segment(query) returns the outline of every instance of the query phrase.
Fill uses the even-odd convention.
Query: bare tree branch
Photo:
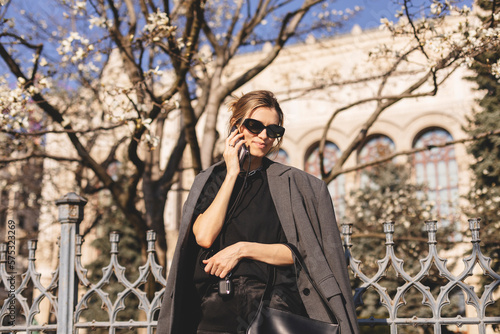
[[[409,11],[408,0],[404,0],[404,5],[403,7],[405,11],[405,16],[408,20],[413,32],[413,35],[417,42],[417,46],[421,51],[424,56],[428,59],[429,59],[429,57],[426,52],[424,48],[424,44],[421,40],[419,36],[416,28],[414,24],[413,20]]]
[[[279,33],[275,39],[275,45],[267,55],[258,63],[253,67],[238,77],[228,82],[225,88],[226,94],[237,89],[254,77],[267,67],[278,55],[286,43],[294,33],[298,25],[309,9],[321,2],[320,0],[305,0],[301,7],[295,11],[287,13],[282,23]]]
[[[133,36],[135,34],[137,25],[137,18],[133,2],[130,0],[125,0],[125,2],[129,16],[129,27],[128,34],[129,36]]]
[[[0,129],[0,132],[5,133],[16,136],[42,136],[48,134],[66,134],[70,133],[77,134],[83,134],[96,132],[112,130],[128,124],[127,123],[128,121],[123,121],[117,124],[106,127],[103,126],[90,129],[80,130],[73,129],[51,130],[37,131],[23,132],[8,130]]]
[[[358,134],[343,152],[333,168],[328,173],[324,174],[324,167],[321,168],[322,176],[323,180],[328,183],[332,181],[338,174],[344,164],[352,153],[356,150],[366,137],[368,131],[383,111],[399,101],[405,98],[423,96],[433,96],[437,93],[438,83],[434,80],[435,74],[438,70],[446,68],[452,64],[456,58],[456,52],[452,51],[436,65],[436,67],[430,70],[423,76],[406,89],[399,95],[395,95],[388,98],[383,98],[379,96],[375,98],[378,103],[374,111],[364,124]],[[433,78],[433,90],[429,92],[414,94],[412,93],[427,82],[429,78]],[[322,140],[323,147],[320,146],[320,157],[323,154],[322,150],[326,142],[326,136],[328,128],[332,122],[330,120],[325,128]],[[446,80],[456,68],[455,67],[447,74],[443,80]],[[321,162],[323,165],[323,159],[321,158]],[[334,115],[339,114],[336,111]],[[380,88],[378,93],[381,93]],[[340,108],[342,109],[342,111],[347,109]]]
[[[76,162],[83,163],[82,159],[65,157],[59,156],[54,156],[46,153],[34,152],[20,157],[2,158],[0,156],[0,163],[9,163],[21,161],[25,161],[34,158],[42,158],[51,159],[57,161]]]
[[[106,159],[103,161],[101,165],[105,168],[108,168],[111,163],[116,160],[116,153],[120,145],[124,143],[128,138],[129,140],[128,136],[123,136],[122,138],[115,142],[113,146],[111,148]]]
[[[79,231],[81,232],[79,233],[82,237],[83,238],[91,232],[94,227],[96,227],[99,222],[101,222],[102,218],[102,214],[100,213],[96,215],[96,216],[92,223],[83,231]]]
[[[3,6],[1,7],[0,8],[1,9],[3,10],[3,14],[2,12],[0,16],[0,21],[3,22],[4,22],[4,18],[6,13],[7,13],[8,8],[11,3],[11,0],[6,0]]]
[[[243,26],[234,38],[234,42],[229,46],[229,44],[224,45],[228,51],[228,55],[226,56],[226,60],[234,56],[239,47],[243,44],[243,42],[248,36],[255,28],[264,18],[269,12],[273,12],[271,8],[269,8],[270,2],[269,0],[261,0],[258,5],[256,11],[253,16],[246,16],[250,20],[246,20]],[[250,3],[247,3],[248,9],[250,12]]]
[[[276,95],[285,94],[289,95],[294,93],[298,94],[284,98],[280,98],[280,103],[296,100],[306,96],[310,93],[318,91],[325,90],[332,87],[342,87],[347,85],[364,83],[369,82],[383,78],[386,74],[380,74],[366,77],[362,77],[357,79],[351,79],[340,81],[334,81],[318,84],[314,84],[308,87],[296,88],[291,88],[286,90],[280,91],[276,91]],[[414,70],[412,71],[399,71],[393,74],[395,75],[415,75],[422,72]]]
[[[417,153],[431,150],[437,148],[441,148],[457,144],[461,144],[493,136],[497,136],[500,135],[500,129],[492,131],[475,135],[471,137],[454,140],[445,142],[440,144],[436,144],[428,145],[422,147],[409,150],[400,151],[383,157],[364,164],[360,164],[350,168],[346,168],[341,170],[334,175],[336,177],[342,174],[360,170],[377,165],[390,161],[399,156],[406,156],[413,155]]]
[[[75,133],[68,133],[68,136],[81,159],[99,176],[103,183],[110,187],[113,183],[113,181],[106,172],[92,157],[79,140]],[[56,122],[62,125],[66,129],[72,129],[71,124],[64,119],[60,112],[45,99],[40,93],[36,93],[32,97],[35,103],[51,117]],[[0,55],[8,65],[12,73],[17,77],[26,78],[20,68],[1,43],[0,46]],[[32,81],[25,84],[28,87],[33,85]]]
[[[234,11],[232,20],[227,29],[226,34],[225,40],[222,48],[225,49],[230,45],[233,35],[234,30],[239,20],[239,16],[241,12],[244,2],[244,1],[239,0],[241,1],[237,1],[237,7]],[[248,2],[247,5],[248,10],[250,10],[250,2]],[[261,0],[258,6],[258,8],[260,8],[262,0]],[[204,26],[209,26],[206,24],[204,24]]]

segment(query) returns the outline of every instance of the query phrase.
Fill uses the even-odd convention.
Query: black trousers
[[[210,285],[201,301],[201,318],[198,328],[197,334],[244,334],[251,323],[258,309],[266,284],[256,279],[245,277],[233,278],[234,293],[230,296],[225,296],[221,297],[218,293],[218,284]],[[297,291],[292,291],[279,285],[274,287],[270,303],[270,307],[295,313],[307,316],[307,314]]]

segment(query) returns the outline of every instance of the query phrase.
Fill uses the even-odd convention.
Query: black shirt
[[[219,250],[241,241],[255,242],[268,244],[283,243],[287,241],[280,223],[269,189],[266,172],[264,167],[248,176],[245,181],[244,173],[241,173],[236,182],[229,203],[224,225],[219,235],[210,249],[199,248],[197,262],[194,273],[194,282],[207,282],[207,280],[219,280],[219,278],[206,273],[204,269],[205,265],[201,261],[210,257]],[[205,185],[194,211],[193,221],[208,208],[217,194],[226,176],[226,169],[224,164],[216,167]],[[244,259],[232,270],[232,277],[244,276],[253,277],[266,283],[269,270],[268,265],[262,262]],[[284,274],[289,277],[291,266],[278,268],[278,275],[276,283],[280,283],[278,278]]]

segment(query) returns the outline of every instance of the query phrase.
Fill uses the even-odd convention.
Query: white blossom
[[[492,64],[491,69],[491,73],[498,79],[500,79],[500,61],[499,59],[496,63]]]
[[[394,23],[386,18],[381,18],[380,20],[381,26],[380,24],[380,29],[387,29],[392,30],[394,26]]]
[[[163,39],[171,35],[175,35],[175,27],[170,24],[170,20],[166,13],[158,9],[156,13],[150,13],[147,19],[147,24],[144,25],[143,29],[143,33],[144,37],[154,43],[160,42]]]
[[[93,29],[94,27],[105,28],[107,27],[105,26],[109,26],[113,23],[110,22],[107,22],[105,18],[103,17],[99,17],[91,15],[88,21],[89,21],[89,29]]]
[[[443,7],[443,5],[439,2],[433,2],[435,3],[431,4],[431,13],[437,15],[441,14]]]
[[[15,26],[15,18],[9,18],[7,19],[6,19],[4,23],[6,23],[7,24],[9,28],[14,28]]]
[[[72,14],[75,15],[84,16],[86,13],[86,1],[84,0],[78,0],[73,4],[72,9]]]

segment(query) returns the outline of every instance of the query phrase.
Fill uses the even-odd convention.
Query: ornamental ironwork
[[[82,264],[82,237],[78,235],[78,226],[83,218],[83,210],[86,200],[71,192],[58,201],[61,227],[61,235],[59,245],[59,263],[47,286],[41,284],[41,275],[35,267],[37,241],[28,241],[29,255],[27,269],[23,274],[14,273],[9,265],[8,244],[0,244],[0,285],[7,295],[0,307],[0,333],[51,333],[70,334],[102,328],[113,334],[120,329],[129,329],[137,332],[140,327],[147,334],[153,333],[157,325],[156,319],[160,308],[166,282],[163,269],[155,260],[155,234],[152,230],[147,233],[147,262],[138,268],[138,277],[134,279],[126,278],[127,267],[118,261],[120,235],[111,232],[109,264],[102,269],[102,277],[94,284],[87,276],[87,270]],[[372,277],[363,272],[360,261],[352,255],[352,225],[342,225],[342,232],[347,261],[353,274],[361,283],[354,291],[355,304],[363,308],[363,296],[369,288],[378,294],[381,305],[387,309],[389,316],[385,318],[358,319],[360,326],[386,326],[391,334],[398,333],[399,325],[432,326],[435,334],[441,334],[443,326],[476,325],[480,334],[486,334],[488,326],[500,324],[500,316],[487,316],[486,309],[495,302],[495,292],[500,283],[500,275],[491,269],[491,260],[481,252],[479,235],[480,219],[469,219],[472,249],[470,254],[463,259],[464,269],[458,274],[452,274],[447,266],[447,260],[440,257],[436,245],[437,221],[425,221],[428,238],[428,255],[420,261],[421,269],[413,276],[404,269],[404,260],[397,257],[394,248],[394,222],[384,222],[386,253],[384,258],[378,260],[378,271]],[[432,311],[432,317],[400,317],[397,312],[405,303],[405,297],[412,288],[422,294],[422,303]],[[477,316],[462,316],[448,317],[442,316],[443,307],[450,303],[450,293],[458,287],[464,293],[466,303],[475,309]],[[125,300],[131,296],[138,300],[138,309],[144,316],[140,319],[122,320],[117,316],[125,307]],[[481,297],[466,280],[478,265],[484,274],[491,278],[491,282],[483,287]],[[380,281],[390,268],[404,280],[392,298]],[[432,294],[423,279],[429,276],[430,266],[435,266],[446,283],[441,286],[437,297]],[[88,319],[87,311],[91,298],[99,298],[107,321]],[[43,305],[50,308],[52,322],[39,324],[35,320]],[[122,288],[112,299],[106,289],[113,277]],[[158,287],[154,293],[148,295],[145,291],[146,282],[153,283]],[[24,293],[29,290],[33,291],[33,298],[27,298]]]

